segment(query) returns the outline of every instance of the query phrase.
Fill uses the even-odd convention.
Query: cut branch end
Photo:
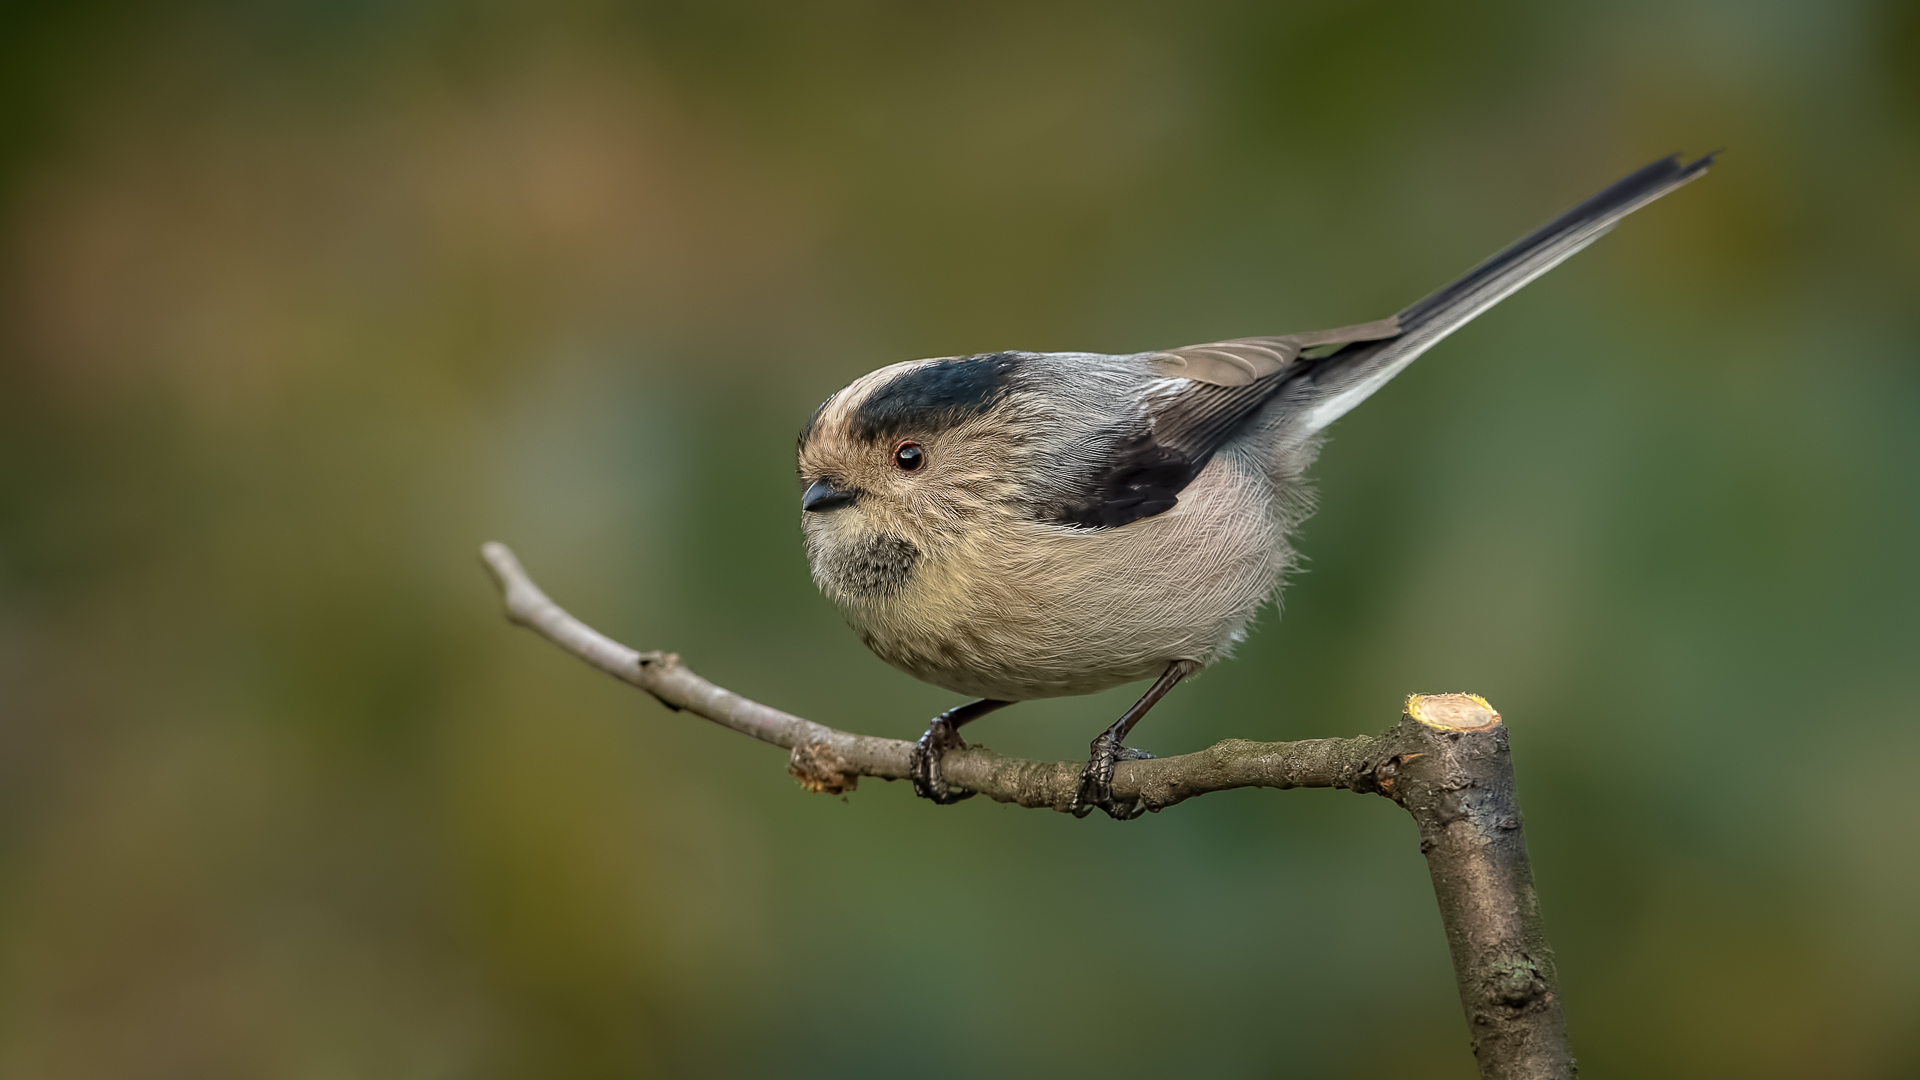
[[[1476,732],[1489,730],[1501,724],[1501,717],[1485,699],[1479,695],[1459,693],[1417,694],[1409,696],[1406,703],[1406,714],[1428,728],[1443,732]]]

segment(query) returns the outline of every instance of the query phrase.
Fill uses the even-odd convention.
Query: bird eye
[[[925,455],[919,444],[909,441],[899,444],[894,453],[894,461],[897,467],[904,471],[915,471],[922,467],[925,462]]]

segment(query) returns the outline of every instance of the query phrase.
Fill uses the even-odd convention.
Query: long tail
[[[1711,153],[1685,165],[1677,153],[1636,171],[1493,256],[1461,278],[1398,313],[1399,335],[1385,340],[1356,342],[1318,360],[1300,376],[1306,406],[1300,415],[1307,431],[1318,431],[1354,408],[1441,339],[1611,230],[1625,216],[1706,172],[1715,156]]]

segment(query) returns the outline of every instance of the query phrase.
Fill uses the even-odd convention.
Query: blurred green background
[[[1920,821],[1904,751],[1920,720],[1920,4],[1892,2],[871,3],[14,2],[0,9],[0,1076],[30,1078],[1145,1076],[1473,1076],[1442,935],[1411,823],[1387,801],[1326,791],[1223,793],[1126,826],[975,803],[941,810],[874,780],[846,800],[803,794],[777,751],[666,710],[504,623],[474,550],[506,540],[560,603],[631,644],[672,649],[721,685],[824,722],[906,738],[955,700],[870,658],[809,583],[798,537],[792,438],[817,401],[858,374],[898,359],[1006,348],[1132,350],[1357,322],[1389,314],[1623,173],[1667,152],[1727,149],[1721,165],[1448,341],[1334,430],[1287,615],[1157,711],[1134,741],[1153,751],[1382,730],[1410,690],[1480,691],[1510,719],[1531,848],[1585,1076],[1920,1077]],[[1131,695],[1025,705],[970,729],[1003,752],[1074,758]]]

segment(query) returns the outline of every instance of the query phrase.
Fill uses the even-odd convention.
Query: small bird
[[[1097,692],[1151,677],[1152,687],[1093,742],[1072,809],[1080,817],[1097,807],[1118,820],[1139,816],[1137,800],[1117,801],[1111,787],[1117,761],[1148,756],[1123,744],[1137,722],[1181,680],[1229,654],[1297,558],[1288,537],[1314,506],[1306,475],[1326,429],[1441,339],[1607,232],[1626,215],[1707,171],[1713,154],[1686,164],[1675,154],[1636,171],[1392,318],[1327,331],[1239,339],[1133,354],[1001,352],[900,362],[862,377],[823,402],[798,438],[803,530],[813,578],[875,655],[921,680],[978,699],[936,717],[914,746],[909,767],[915,793],[943,805],[972,795],[945,782],[939,764],[946,751],[961,747],[960,726],[1017,701]]]

